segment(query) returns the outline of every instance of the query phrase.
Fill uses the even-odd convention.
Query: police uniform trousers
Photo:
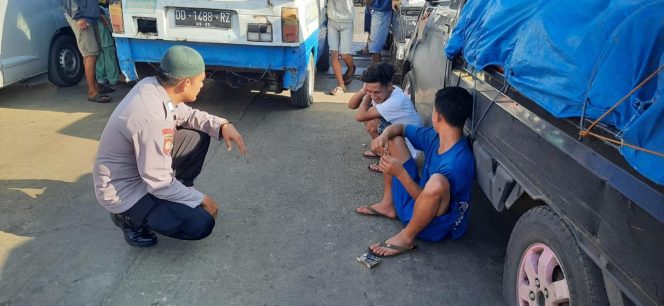
[[[131,208],[121,214],[129,218],[135,228],[145,226],[157,233],[177,239],[188,240],[197,240],[205,238],[211,233],[215,223],[214,218],[200,204],[195,209],[183,204],[160,199],[148,193]],[[172,165],[176,178],[187,186],[192,186],[195,178],[201,172],[210,142],[210,136],[205,133],[195,130],[181,128],[176,130],[174,137],[174,146],[172,152]]]

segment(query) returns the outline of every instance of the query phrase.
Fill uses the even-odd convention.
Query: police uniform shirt
[[[203,194],[193,188],[185,186],[174,178],[171,155],[176,127],[195,129],[206,133],[215,139],[220,140],[220,128],[227,120],[190,107],[182,103],[174,106],[165,90],[154,77],[149,77],[138,83],[119,104],[112,114],[102,134],[92,173],[98,202],[110,212],[120,213],[129,209],[148,193],[161,199],[184,204],[193,208],[202,202]]]

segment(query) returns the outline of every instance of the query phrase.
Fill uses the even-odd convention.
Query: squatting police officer
[[[230,152],[233,141],[242,155],[247,153],[242,137],[230,121],[190,107],[184,103],[194,102],[203,85],[205,74],[205,66],[201,55],[193,49],[185,46],[172,46],[164,55],[156,77],[148,77],[137,84],[120,103],[112,114],[102,134],[93,170],[94,185],[98,202],[111,213],[111,219],[123,231],[126,241],[132,246],[153,246],[157,241],[156,233],[179,239],[192,240],[202,239],[208,236],[214,227],[218,206],[215,201],[192,187],[194,180],[201,171],[211,138],[224,140]]]

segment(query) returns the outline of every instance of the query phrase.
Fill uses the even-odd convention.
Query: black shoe
[[[142,247],[148,247],[152,246],[156,244],[158,240],[156,234],[149,229],[144,226],[138,229],[136,229],[132,226],[130,221],[126,217],[119,214],[110,213],[111,219],[115,225],[119,227],[123,231],[125,239],[127,243],[133,246]]]

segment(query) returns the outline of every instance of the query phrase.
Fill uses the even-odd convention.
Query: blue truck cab
[[[136,63],[159,63],[162,56],[168,48],[174,45],[185,45],[196,49],[203,57],[210,76],[237,88],[252,82],[260,81],[265,85],[263,90],[279,93],[285,90],[291,90],[291,104],[298,107],[308,107],[312,101],[316,65],[321,70],[329,69],[329,59],[327,58],[325,0],[195,0],[185,1],[163,0],[112,0],[109,7],[120,67],[124,75],[133,81],[138,78]]]

